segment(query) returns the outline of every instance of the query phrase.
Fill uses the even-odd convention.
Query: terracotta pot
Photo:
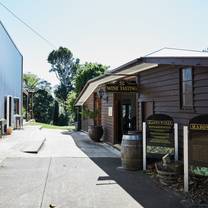
[[[7,127],[7,132],[6,130],[7,135],[11,135],[13,130],[10,126],[8,129]]]
[[[90,125],[92,126],[88,126],[88,134],[91,139],[96,142],[100,142],[100,140],[103,135],[103,130],[102,126],[98,126]]]

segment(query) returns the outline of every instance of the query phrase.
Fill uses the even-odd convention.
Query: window
[[[19,114],[19,98],[14,98],[14,114]]]
[[[181,107],[184,108],[192,108],[193,106],[193,87],[192,72],[192,68],[188,67],[187,68],[183,68],[181,71]]]

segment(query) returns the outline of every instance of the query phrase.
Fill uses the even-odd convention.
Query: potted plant
[[[100,142],[101,137],[102,139],[103,133],[103,127],[101,125],[97,125],[95,124],[93,125],[89,125],[88,128],[88,134],[91,139],[96,142]],[[95,120],[100,113],[100,112],[101,111],[97,110],[92,111],[87,108],[85,108],[81,113],[82,117],[86,119],[88,118],[89,119],[93,119],[93,121]]]
[[[7,135],[11,135],[13,130],[11,127],[8,127],[6,131]]]

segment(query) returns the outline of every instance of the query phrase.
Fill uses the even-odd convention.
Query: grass
[[[67,130],[71,131],[75,129],[75,126],[58,126],[50,124],[41,123],[39,122],[31,121],[27,124],[30,125],[37,125],[42,127],[40,128],[50,129],[54,129]]]

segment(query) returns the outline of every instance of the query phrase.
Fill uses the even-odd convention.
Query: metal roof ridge
[[[23,56],[16,44],[13,40],[9,33],[5,27],[2,21],[0,19],[0,24],[8,37],[11,42],[19,54],[23,57]]]
[[[157,50],[147,54],[141,57],[143,57],[147,58],[147,57],[156,53],[165,49],[171,50],[186,51],[193,52],[204,53],[208,53],[208,52],[204,51],[201,51],[193,49],[186,49],[182,48],[168,47],[165,47],[161,48]],[[176,55],[175,57],[177,57]]]

